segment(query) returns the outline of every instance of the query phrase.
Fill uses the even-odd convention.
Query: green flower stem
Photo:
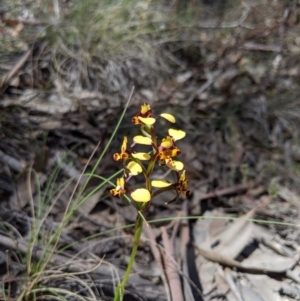
[[[127,282],[132,269],[136,254],[142,231],[143,224],[143,220],[140,215],[138,215],[136,220],[135,227],[135,231],[133,247],[131,253],[130,258],[125,274],[121,283],[117,287],[115,292],[114,301],[123,301],[124,289]]]

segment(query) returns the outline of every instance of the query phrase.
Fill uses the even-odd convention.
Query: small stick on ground
[[[238,194],[246,192],[252,185],[252,183],[246,183],[244,184],[240,184],[222,189],[213,191],[214,192],[208,193],[206,194],[201,197],[200,200],[206,200],[212,198],[220,197],[234,194]]]
[[[161,277],[164,284],[165,290],[167,296],[167,300],[171,300],[171,296],[170,289],[168,282],[168,280],[166,276],[162,260],[162,255],[157,244],[155,240],[155,237],[152,229],[150,225],[143,228],[146,230],[146,234],[148,237],[150,241],[150,245],[152,253],[161,270]]]
[[[0,86],[4,91],[6,85],[13,76],[21,69],[28,59],[32,53],[33,49],[33,47],[29,48],[18,61],[15,65],[8,73],[4,78],[4,80],[1,86]]]
[[[166,275],[168,278],[171,293],[172,299],[174,301],[182,301],[184,300],[183,296],[183,292],[182,292],[180,279],[177,270],[177,268],[174,257],[174,250],[165,228],[161,226],[163,244],[164,244],[166,250],[165,263]]]

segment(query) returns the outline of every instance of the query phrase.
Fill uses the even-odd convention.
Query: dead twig
[[[208,72],[206,72],[207,74],[207,81],[192,93],[189,97],[186,102],[186,105],[190,105],[197,95],[200,95],[202,93],[211,86],[214,82],[220,75],[221,72],[217,72],[217,74],[213,76]]]
[[[155,237],[152,229],[150,225],[149,225],[145,227],[144,227],[146,234],[148,237],[150,241],[150,245],[152,253],[161,270],[161,277],[164,284],[165,290],[167,296],[167,300],[171,300],[171,296],[169,284],[163,267],[163,264],[160,250],[155,240]]]
[[[52,22],[45,20],[46,21],[38,20],[32,20],[26,19],[19,17],[18,19],[17,17],[17,21],[24,24],[35,25],[41,25],[56,26],[60,24],[60,22],[58,21],[52,21]]]
[[[10,168],[17,172],[21,172],[25,169],[26,165],[26,162],[22,160],[19,160],[13,157],[6,154],[0,150],[0,161],[7,164]]]
[[[190,267],[193,266],[195,269],[196,267],[194,259],[189,256],[190,230],[189,224],[188,220],[185,219],[180,222],[180,243],[181,267],[183,274],[189,277],[190,281],[188,281],[187,277],[183,277],[183,288],[184,292],[185,300],[195,301],[197,297],[199,297],[199,301],[203,300],[201,296],[201,291],[196,290],[196,287],[200,288],[199,276],[196,280],[191,274],[192,272]],[[184,202],[182,206],[183,216],[189,216],[188,207],[188,202]]]
[[[239,47],[240,49],[251,50],[261,51],[274,52],[278,52],[278,53],[282,51],[282,47],[277,45],[265,45],[252,42],[248,42],[243,45]]]
[[[252,183],[247,183],[245,184],[240,184],[222,189],[213,191],[213,192],[203,195],[200,199],[202,202],[202,200],[206,200],[212,198],[220,197],[225,196],[236,194],[240,194],[246,192],[251,186],[252,188]]]
[[[2,92],[5,90],[8,83],[11,78],[21,69],[28,59],[32,53],[33,49],[33,47],[30,47],[30,49],[28,49],[18,61],[15,65],[8,73],[4,78],[3,82],[0,87],[1,87],[2,91],[0,92]]]
[[[220,24],[212,23],[201,23],[198,25],[193,25],[193,28],[202,29],[230,29],[234,28],[241,27],[246,20],[250,13],[252,9],[252,7],[248,5],[246,6],[245,6],[244,10],[241,16],[238,20],[231,22],[227,22],[229,23],[224,22]],[[248,28],[253,29],[253,28],[249,26],[245,26],[243,27]],[[181,28],[185,28],[184,26]]]
[[[226,281],[228,285],[231,290],[237,301],[243,301],[243,299],[236,285],[233,280],[231,274],[230,276],[229,271],[228,269],[224,271],[223,270],[219,265],[218,267],[218,272],[222,278]]]
[[[245,266],[241,263],[233,259],[215,252],[211,250],[206,250],[200,247],[196,244],[194,242],[194,247],[198,250],[200,254],[208,260],[214,262],[221,264],[222,266],[239,269],[240,271],[252,274],[281,274],[287,272],[291,267],[285,270],[279,271],[274,271],[265,269],[267,268],[261,267],[249,267]],[[295,258],[294,263],[296,264],[299,260],[300,256],[298,254]]]
[[[163,227],[161,227],[162,235],[162,240],[166,250],[165,263],[166,275],[168,278],[171,293],[172,299],[174,301],[184,301],[183,294],[181,287],[181,284],[179,276],[177,272],[177,268],[175,263],[174,254],[174,250],[167,233],[166,229]]]

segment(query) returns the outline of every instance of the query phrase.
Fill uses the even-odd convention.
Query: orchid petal
[[[125,184],[125,181],[123,177],[121,178],[117,178],[116,182],[117,186],[117,189],[119,186],[119,190],[121,188],[124,188]]]
[[[151,110],[151,108],[149,104],[143,103],[145,104],[141,105],[141,112],[140,110],[141,114],[145,115],[143,114],[145,114]]]
[[[186,181],[186,174],[185,176],[186,170],[184,170],[181,174],[179,180],[179,182],[183,182]]]
[[[117,196],[122,197],[126,192],[124,185],[125,187],[125,181],[124,177],[120,178],[117,178],[116,183],[117,184],[115,188],[110,190],[110,194],[113,196]]]
[[[147,153],[143,153],[141,152],[139,153],[132,153],[132,157],[136,159],[143,160],[148,160],[152,157]]]
[[[167,113],[163,113],[159,115],[164,118],[170,122],[173,123],[177,122],[176,121],[175,117],[172,115]]]
[[[168,167],[173,170],[177,171],[181,171],[184,167],[184,164],[180,161],[171,161],[169,165],[168,163]]]
[[[112,196],[116,196],[119,195],[119,191],[118,190],[114,188],[115,189],[112,189],[111,188],[110,193]]]
[[[137,189],[131,193],[131,197],[132,197],[134,201],[139,202],[149,202],[151,200],[151,196],[150,191],[144,188],[140,188],[138,189]]]
[[[165,180],[158,179],[156,180],[152,180],[151,183],[152,186],[158,188],[162,188],[167,187],[173,184],[171,183],[169,183],[169,182]]]
[[[133,161],[130,161],[132,162],[128,162],[130,163],[126,166],[129,171],[130,171],[130,175],[135,175],[133,176],[140,174],[142,171],[142,167],[140,166],[141,165]]]
[[[186,135],[186,133],[185,132],[181,130],[169,129],[168,131],[169,135],[173,137],[175,141],[176,140],[179,140],[185,137]]]
[[[135,136],[133,139],[134,142],[138,144],[151,145],[152,143],[152,142],[151,138],[138,135],[139,136]]]
[[[167,136],[166,138],[163,138],[160,146],[161,146],[166,149],[168,149],[172,147],[173,145],[173,140],[171,136]]]
[[[139,115],[138,119],[144,124],[149,125],[153,125],[156,121],[156,119],[151,117],[140,117]]]
[[[126,136],[124,136],[123,141],[121,148],[121,152],[125,152],[127,148],[127,144],[128,140]]]

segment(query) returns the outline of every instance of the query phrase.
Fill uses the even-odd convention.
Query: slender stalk
[[[136,220],[135,227],[135,232],[133,245],[131,253],[130,258],[125,274],[121,283],[117,287],[115,292],[114,301],[123,301],[124,289],[127,282],[132,269],[136,254],[142,231],[143,224],[143,220],[140,215],[138,215]]]

